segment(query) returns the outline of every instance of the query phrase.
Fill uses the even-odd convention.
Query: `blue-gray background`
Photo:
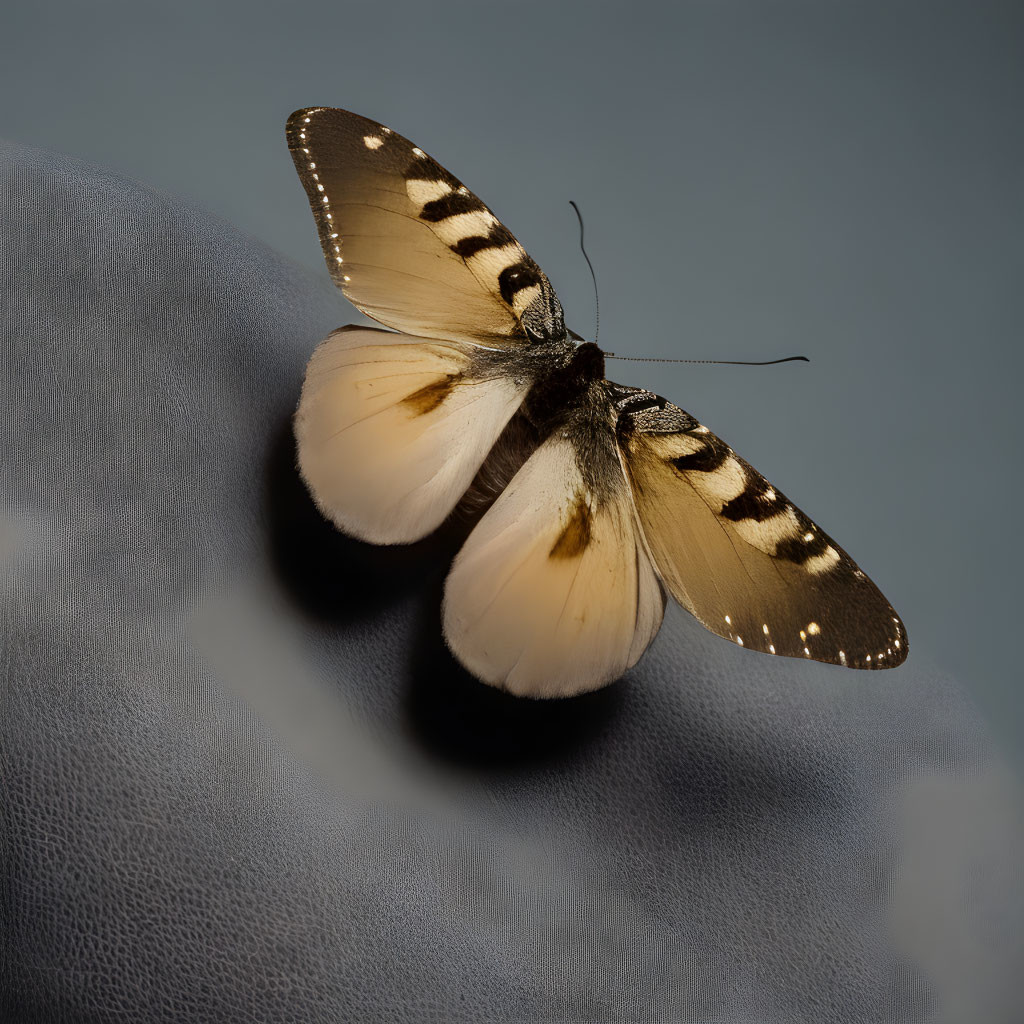
[[[1017,3],[731,2],[539,4],[521,3],[288,3],[21,5],[5,14],[0,65],[0,135],[90,159],[197,203],[321,274],[314,226],[285,147],[282,126],[292,108],[314,104],[346,106],[406,133],[488,201],[551,276],[576,331],[592,334],[592,299],[568,198],[581,205],[602,293],[601,345],[622,354],[716,358],[766,358],[800,352],[812,363],[766,369],[610,364],[619,381],[653,387],[701,417],[838,539],[879,584],[907,621],[914,657],[956,672],[1015,750],[1024,731],[1017,654],[1021,489],[1019,405],[1022,250],[1024,7]],[[338,323],[355,318],[339,295]],[[886,674],[877,685],[899,686],[899,674]]]

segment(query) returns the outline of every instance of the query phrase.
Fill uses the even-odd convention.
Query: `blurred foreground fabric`
[[[457,521],[410,549],[376,549],[344,539],[320,519],[296,477],[289,421],[309,353],[331,328],[356,319],[326,278],[304,273],[211,216],[70,159],[0,144],[0,485],[1,845],[0,1018],[6,1021],[335,1021],[1010,1022],[1022,1019],[1021,787],[998,756],[963,687],[916,656],[894,673],[860,673],[754,655],[717,639],[675,608],[650,652],[623,682],[563,703],[521,702],[472,681],[445,652],[439,624],[440,585],[468,524]]]

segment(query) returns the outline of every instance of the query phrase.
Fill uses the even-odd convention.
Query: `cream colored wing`
[[[463,495],[502,430],[522,401],[525,388],[506,373],[489,371],[480,363],[479,350],[468,344],[424,339],[373,329],[345,327],[329,336],[316,350],[309,363],[295,422],[300,472],[321,511],[345,532],[376,544],[393,544],[413,542],[438,528]]]
[[[559,430],[533,454],[475,528],[455,561],[446,584],[443,612],[445,638],[455,655],[477,678],[518,695],[541,698],[564,697],[607,685],[635,663],[660,629],[665,599],[640,535],[627,486],[610,448],[611,473],[595,466],[601,487],[588,486],[580,469],[576,446]]]
[[[834,541],[727,445],[687,413],[650,392],[608,384],[619,414],[617,429],[620,449],[643,530],[659,574],[675,598],[710,630],[742,646],[772,654],[800,657],[856,668],[884,668],[899,665],[908,655],[904,624],[875,585]]]
[[[287,141],[316,220],[323,252],[334,280],[358,309],[385,325],[414,336],[458,340],[487,340],[487,344],[523,345],[531,338],[562,339],[566,335],[561,308],[547,277],[484,203],[434,160],[398,133],[356,114],[341,109],[313,107],[297,111],[287,120]]]

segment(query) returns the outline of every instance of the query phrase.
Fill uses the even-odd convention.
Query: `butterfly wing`
[[[552,346],[570,348],[559,303],[547,278],[490,210],[452,175],[401,135],[344,109],[308,108],[291,115],[286,129],[289,147],[312,207],[329,270],[346,295],[362,312],[403,334],[354,329],[337,332],[321,345],[310,362],[295,422],[300,470],[319,507],[344,531],[374,543],[402,543],[416,540],[435,529],[455,506],[543,366]]]
[[[443,613],[445,638],[455,654],[476,677],[525,697],[564,697],[600,687],[618,678],[637,661],[660,628],[665,599],[643,540],[614,446],[614,435],[609,423],[595,440],[572,430],[557,430],[533,453],[472,532],[453,564],[446,584]]]
[[[347,327],[333,333],[316,349],[309,363],[294,423],[300,472],[322,512],[346,533],[377,544],[409,543],[428,534],[439,526],[462,496],[502,430],[523,400],[524,388],[508,372],[491,367],[490,356],[465,343],[427,339],[375,329]]]
[[[618,412],[617,437],[636,508],[658,572],[674,597],[710,630],[746,647],[774,654],[806,658],[858,668],[884,668],[899,665],[907,656],[907,638],[902,622],[878,589],[836,543],[727,445],[681,409],[648,392],[608,384]]]
[[[307,108],[293,113],[285,129],[290,150],[314,213],[326,261],[336,283],[359,310],[388,327],[420,337],[511,345],[526,343],[529,333],[538,338],[565,338],[562,310],[546,276],[485,204],[435,161],[396,132],[351,112],[330,108]]]

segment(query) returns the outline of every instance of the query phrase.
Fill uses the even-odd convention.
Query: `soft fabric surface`
[[[458,521],[412,549],[378,549],[344,539],[319,518],[296,475],[289,422],[309,353],[331,328],[354,319],[324,276],[309,277],[215,218],[71,160],[7,145],[0,149],[0,303],[2,307],[2,660],[3,948],[0,1016],[11,1021],[948,1021],[1015,1021],[1024,1013],[1015,973],[1021,960],[1020,796],[962,688],[914,655],[895,673],[860,673],[754,655],[711,636],[676,608],[642,663],[613,688],[567,702],[525,703],[475,683],[445,653],[439,624],[440,582],[467,526]]]

